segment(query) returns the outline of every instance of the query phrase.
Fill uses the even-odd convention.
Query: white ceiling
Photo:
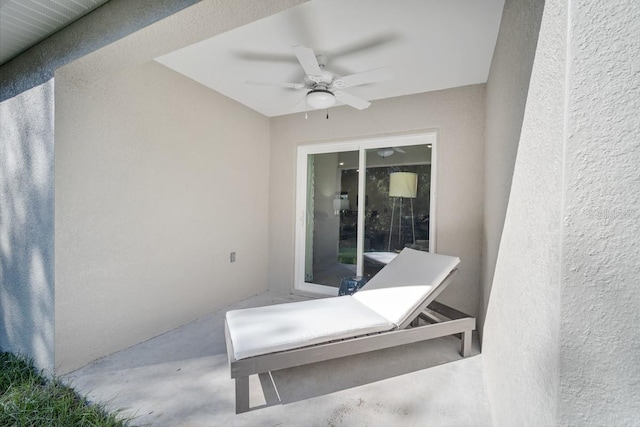
[[[395,79],[348,88],[343,90],[370,101],[380,99],[486,82],[498,32],[504,0],[313,0],[299,6],[160,57],[157,61],[269,117],[290,114],[305,94],[304,90],[251,85],[247,81],[302,83],[305,75],[290,48],[295,45],[307,46],[326,58],[326,70],[342,76],[387,66],[393,68]]]
[[[109,0],[0,0],[0,65],[6,62],[47,37],[108,1]]]
[[[269,117],[289,114],[304,96],[305,91],[274,87],[250,85],[246,81],[283,82],[303,82],[304,74],[290,47],[299,44],[312,48],[326,58],[326,69],[341,76],[387,66],[393,69],[395,76],[393,80],[349,88],[344,91],[368,100],[373,100],[486,82],[497,34],[504,0],[312,0],[310,2],[161,57],[158,61],[191,78]],[[4,63],[109,0],[0,0],[0,64]]]

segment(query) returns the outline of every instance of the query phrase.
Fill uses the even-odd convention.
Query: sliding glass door
[[[418,135],[301,147],[298,151],[298,181],[297,199],[298,223],[296,229],[296,255],[295,288],[299,290],[335,295],[343,277],[359,276],[372,277],[404,247],[427,250],[435,250],[435,240],[432,236],[435,225],[434,208],[435,133]]]
[[[341,277],[356,275],[357,233],[357,172],[354,168],[349,175],[350,179],[345,181],[344,157],[355,160],[357,166],[358,154],[357,150],[341,153],[308,154],[307,159],[306,217],[305,228],[306,235],[305,244],[305,265],[304,276],[305,282],[334,287],[339,287]]]
[[[363,274],[367,279],[374,275],[403,248],[408,247],[426,251],[430,251],[431,183],[431,163],[432,145],[428,144],[410,146],[366,150],[367,162],[365,181],[365,195]]]

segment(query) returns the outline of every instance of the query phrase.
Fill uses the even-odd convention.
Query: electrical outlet
[[[230,262],[232,263],[236,262],[236,252],[231,252],[230,255]]]

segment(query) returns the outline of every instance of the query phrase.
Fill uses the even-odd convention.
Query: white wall
[[[44,40],[0,68],[0,113],[2,122],[0,138],[0,171],[5,174],[0,185],[0,255],[2,259],[0,308],[3,330],[0,334],[0,347],[5,350],[25,353],[34,359],[37,367],[51,371],[58,366],[68,366],[65,361],[54,363],[54,286],[54,259],[58,250],[54,248],[53,221],[54,187],[54,100],[53,77],[56,70],[79,58],[68,78],[72,80],[91,82],[98,76],[111,75],[129,67],[136,67],[154,57],[299,4],[306,0],[253,0],[240,3],[229,0],[141,0],[134,2],[113,0]],[[67,114],[58,103],[55,114],[59,118]],[[81,123],[84,115],[76,115],[71,118]],[[90,283],[83,282],[77,292]]]
[[[437,230],[438,252],[460,256],[462,263],[456,284],[448,288],[441,297],[442,301],[471,314],[477,313],[480,284],[480,267],[484,162],[484,84],[390,99],[374,101],[369,109],[360,111],[345,107],[331,109],[329,121],[321,111],[310,113],[307,121],[302,113],[274,118],[271,123],[271,151],[269,203],[269,285],[272,290],[287,292],[293,287],[296,146],[316,141],[332,141],[437,129],[439,133],[438,157],[438,225]]]
[[[483,242],[482,261],[482,295],[478,321],[479,331],[482,332],[486,310],[488,304],[496,261],[505,218],[527,96],[544,2],[537,0],[527,0],[523,1],[507,0],[504,5],[499,34],[496,44],[486,87],[485,171]]]
[[[56,75],[56,110],[65,112],[56,116],[55,178],[56,182],[55,262],[56,365],[60,372],[67,372],[92,360],[157,335],[228,304],[267,289],[267,206],[269,163],[269,121],[265,117],[152,61],[114,75],[87,81],[76,80],[72,67]],[[230,263],[229,252],[237,251],[237,263]]]
[[[640,394],[637,329],[640,310],[640,249],[636,243],[640,232],[640,182],[636,170],[640,161],[639,130],[640,91],[637,59],[640,55],[640,4],[629,1],[610,2],[546,0],[544,9],[503,233],[498,254],[484,332],[483,357],[494,422],[498,426],[527,425],[566,426],[636,425]]]
[[[640,412],[640,343],[638,330],[640,320],[640,171],[640,3],[633,0],[620,0],[603,2],[581,0],[571,2],[569,18],[570,45],[568,50],[565,173],[565,191],[563,216],[562,313],[560,332],[560,385],[559,424],[573,426],[638,425]]]
[[[483,356],[487,385],[495,426],[531,425],[550,426],[556,425],[559,380],[558,353],[561,278],[560,273],[561,236],[562,172],[564,128],[563,116],[566,3],[560,0],[545,2],[519,143],[505,222],[499,249],[484,329]],[[512,2],[511,6],[526,10],[527,2]],[[502,26],[518,25],[517,21],[513,23],[503,22]]]
[[[56,70],[56,186],[55,367],[62,374],[94,359],[183,324],[211,310],[266,288],[267,204],[269,121],[256,113],[187,80],[161,71],[161,66],[147,62],[154,57],[296,5],[303,0],[281,0],[236,2],[207,0],[198,3]],[[91,28],[84,31],[98,31],[109,19],[108,13]],[[137,6],[164,9],[185,5],[181,3]],[[237,251],[237,264],[229,264],[230,251]]]
[[[53,79],[0,102],[0,350],[27,355],[33,359],[36,367],[52,372],[54,365],[54,288],[53,265],[54,256],[53,235],[54,209],[53,172]]]
[[[0,346],[3,350],[23,354],[33,359],[36,367],[50,372],[54,371],[54,183],[54,70],[63,65],[190,4],[196,0],[154,0],[152,4],[145,1],[134,2],[112,1],[46,39],[0,67],[0,214],[0,310]]]

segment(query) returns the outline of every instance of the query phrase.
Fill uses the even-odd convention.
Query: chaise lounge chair
[[[472,332],[475,328],[475,319],[434,301],[450,282],[457,271],[459,258],[423,252],[406,248],[365,285],[361,290],[353,295],[335,297],[230,311],[226,313],[225,327],[226,343],[231,375],[235,380],[236,413],[249,411],[249,376],[307,364],[411,343],[456,334],[461,338],[461,354],[464,358],[470,353]]]

